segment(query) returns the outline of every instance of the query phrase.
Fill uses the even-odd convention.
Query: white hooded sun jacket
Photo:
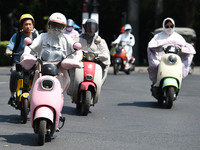
[[[175,46],[181,47],[182,51],[181,55],[180,56],[184,67],[183,68],[183,78],[184,78],[188,75],[190,66],[193,58],[193,56],[196,52],[193,46],[185,41],[185,40],[181,35],[174,31],[175,25],[175,23],[173,19],[171,18],[166,18],[163,22],[163,31],[155,35],[148,44],[147,52],[148,56],[148,60],[149,64],[148,71],[150,80],[155,83],[157,78],[158,64],[159,66],[161,58],[164,53],[162,47],[166,45],[172,44]],[[174,24],[174,28],[165,28],[165,23],[168,19],[169,20]]]

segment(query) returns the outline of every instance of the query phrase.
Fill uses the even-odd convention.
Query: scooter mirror
[[[82,47],[81,43],[76,42],[76,43],[73,44],[74,51],[75,50],[77,51],[80,50]]]
[[[31,45],[32,43],[32,39],[28,37],[27,36],[24,40],[24,44],[27,46]]]

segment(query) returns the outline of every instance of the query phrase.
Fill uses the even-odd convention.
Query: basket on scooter
[[[17,72],[21,72],[22,71],[22,67],[19,62],[16,62],[16,70]]]

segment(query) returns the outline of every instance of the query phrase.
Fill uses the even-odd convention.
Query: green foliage
[[[8,57],[4,55],[7,45],[8,45],[9,41],[1,41],[0,44],[0,66],[9,66],[13,63],[11,63],[11,58],[8,58]]]

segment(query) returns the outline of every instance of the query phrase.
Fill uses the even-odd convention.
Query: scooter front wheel
[[[116,76],[119,71],[119,65],[115,63],[113,66],[113,71]]]
[[[87,116],[89,112],[90,106],[90,104],[92,97],[91,91],[87,90],[88,91],[82,91],[81,94],[81,103],[80,114],[84,116]]]
[[[23,115],[21,115],[23,123],[27,123],[29,110],[29,106],[28,99],[27,98],[23,100],[23,106],[21,110],[21,114]]]
[[[175,91],[174,87],[166,87],[166,98],[164,102],[164,104],[167,109],[171,109],[173,105],[173,101],[175,100]]]
[[[79,111],[80,110],[82,105],[80,104],[82,103],[77,103],[76,105],[76,109]]]
[[[123,71],[128,75],[130,74],[130,70],[129,69],[127,70]]]
[[[38,144],[40,145],[44,145],[45,141],[46,132],[47,122],[47,121],[43,119],[39,121],[38,136]]]

